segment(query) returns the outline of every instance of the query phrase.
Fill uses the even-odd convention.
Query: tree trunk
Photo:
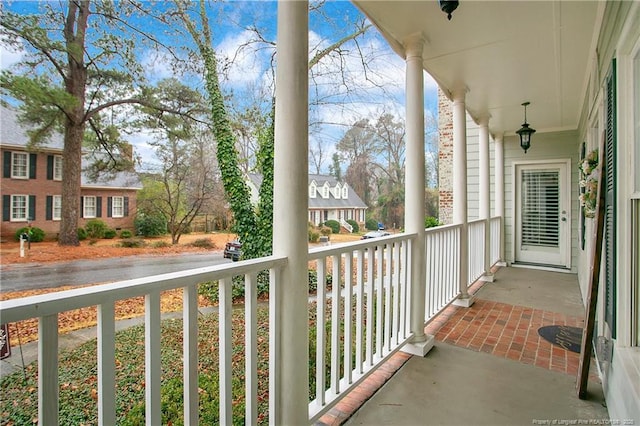
[[[87,26],[89,14],[89,0],[78,1],[69,1],[68,12],[64,30],[68,62],[67,75],[65,81],[65,90],[75,98],[77,102],[70,111],[66,111],[63,159],[62,204],[62,214],[58,244],[62,246],[79,246],[77,231],[80,212],[82,157],[82,148],[85,125],[84,114],[87,71],[84,62],[84,55],[85,33]]]
[[[79,242],[77,233],[78,223],[78,219],[81,213],[80,210],[81,178],[82,138],[84,131],[84,126],[80,125],[75,125],[68,122],[65,131],[63,157],[63,168],[64,178],[62,182],[62,214],[58,244],[62,246],[78,246]]]

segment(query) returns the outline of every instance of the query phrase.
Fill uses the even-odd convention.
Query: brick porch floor
[[[571,375],[577,375],[579,360],[579,354],[565,350],[546,341],[538,335],[538,328],[549,325],[563,325],[583,328],[583,317],[574,317],[543,310],[479,299],[469,308],[449,306],[425,327],[426,334],[434,335],[437,341],[469,349],[478,352],[484,352],[500,357]],[[316,425],[341,425],[393,375],[412,356],[402,352],[397,352],[383,366],[369,376],[317,422]],[[483,283],[477,282],[468,290],[472,295],[481,288]]]

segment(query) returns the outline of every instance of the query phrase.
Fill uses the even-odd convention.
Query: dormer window
[[[345,184],[342,189],[342,198],[344,199],[348,199],[348,188],[346,184]]]
[[[325,198],[329,198],[329,188],[328,184],[325,184],[322,189],[322,197]]]
[[[340,184],[337,184],[332,190],[332,191],[334,198],[339,199],[341,198],[341,191]]]
[[[309,197],[312,198],[316,198],[317,189],[315,183],[311,183],[313,184],[309,185]]]

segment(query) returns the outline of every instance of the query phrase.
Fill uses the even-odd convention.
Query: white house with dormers
[[[335,177],[327,175],[308,174],[308,221],[317,226],[329,220],[335,220],[345,225],[347,220],[353,220],[359,223],[365,223],[365,213],[368,207],[350,186],[345,182],[338,181]],[[258,197],[258,192],[262,179],[261,175],[255,174],[250,174],[248,180],[252,195],[252,203],[256,204]]]

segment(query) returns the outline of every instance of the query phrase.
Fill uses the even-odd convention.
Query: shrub
[[[134,220],[134,226],[136,231],[136,235],[141,235],[147,237],[159,236],[167,234],[167,219],[161,214],[148,215],[150,214],[139,213]]]
[[[315,270],[309,269],[308,274],[309,292],[312,293],[317,291],[317,282],[318,284],[317,271]],[[326,274],[325,279],[325,281],[326,285],[330,287],[332,283],[332,275],[330,274]]]
[[[166,241],[162,240],[161,240],[154,242],[152,245],[153,248],[164,248],[169,247],[172,245]]]
[[[375,219],[369,218],[368,218],[365,223],[365,228],[368,230],[377,230],[378,228],[378,223]]]
[[[133,233],[129,230],[125,229],[126,230],[122,230],[120,234],[120,238],[125,239],[133,237]]]
[[[441,225],[437,218],[429,216],[425,217],[425,228],[429,228],[439,226]]]
[[[29,241],[33,242],[40,242],[44,240],[45,236],[45,232],[40,228],[34,227],[28,228],[30,227],[24,227],[17,230],[14,237],[15,241],[19,241],[21,234],[26,233],[30,235]]]
[[[123,239],[118,245],[118,246],[128,248],[140,248],[145,247],[146,243],[143,239],[137,238],[126,238],[128,239]]]
[[[321,226],[319,230],[321,235],[326,236],[327,236],[333,233],[332,229],[326,226]]]
[[[329,220],[324,223],[325,228],[326,227],[332,228],[331,229],[334,234],[336,234],[340,233],[340,230],[341,226],[339,222],[335,220]]]
[[[312,229],[309,229],[308,232],[308,241],[312,243],[317,243],[319,239],[320,235],[320,233]]]
[[[78,239],[81,241],[85,240],[87,237],[87,233],[85,229],[83,228],[78,228],[77,231]]]
[[[198,286],[198,292],[212,303],[217,303],[219,300],[219,281],[210,281],[202,283]],[[244,276],[235,276],[232,280],[231,292],[232,300],[240,299],[244,297]],[[258,297],[262,294],[260,291],[260,285],[258,285]],[[267,276],[267,290],[268,288],[268,274]],[[260,282],[260,274],[258,277],[258,282]]]
[[[216,247],[215,245],[210,238],[201,238],[194,241],[190,244],[191,246],[196,247],[210,249],[215,249]]]
[[[87,222],[85,226],[86,233],[88,238],[95,239],[99,239],[103,238],[108,227],[105,222],[99,219],[92,219]]]
[[[355,220],[349,219],[345,221],[351,225],[353,229],[352,232],[356,232],[355,233],[359,232],[359,226],[358,224]]]
[[[104,233],[104,238],[107,239],[114,239],[117,234],[117,233],[114,229],[110,228],[107,228]]]

